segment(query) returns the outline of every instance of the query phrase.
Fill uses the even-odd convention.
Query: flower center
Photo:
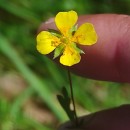
[[[71,41],[70,37],[62,36],[60,39],[61,43],[65,44],[66,45],[71,43]]]
[[[60,40],[56,38],[54,38],[51,42],[51,46],[56,47],[60,44]]]

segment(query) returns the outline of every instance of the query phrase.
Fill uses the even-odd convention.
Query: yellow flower
[[[71,66],[80,62],[81,58],[80,54],[84,52],[76,46],[78,45],[76,44],[87,45],[92,45],[96,43],[97,41],[97,35],[93,26],[91,23],[86,23],[82,24],[77,30],[77,25],[75,25],[77,21],[78,17],[76,12],[74,11],[70,11],[68,12],[60,12],[56,15],[55,19],[55,23],[59,31],[60,32],[56,31],[50,29],[50,31],[43,31],[38,34],[37,39],[37,49],[40,53],[44,54],[48,54],[52,52],[54,49],[54,58],[55,58],[61,55],[60,59],[60,63],[66,66]]]

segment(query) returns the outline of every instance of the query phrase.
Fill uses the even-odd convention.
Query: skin
[[[58,130],[130,130],[130,105],[125,105],[115,108],[101,111],[82,117],[79,118],[79,122],[81,122],[82,123],[78,126],[75,126],[72,122],[68,122],[60,126]]]
[[[80,46],[83,50],[86,53],[82,55],[82,59],[80,63],[71,67],[70,70],[75,73],[84,77],[99,80],[101,80],[119,82],[125,82],[130,83],[130,16],[125,15],[109,14],[99,14],[95,15],[88,15],[80,16],[78,21],[78,25],[81,25],[82,23],[89,22],[93,24],[97,33],[98,37],[98,40],[96,44],[92,46]],[[68,122],[62,125],[59,129],[60,130],[130,130],[130,105],[125,105],[123,106],[122,106],[106,110],[104,110],[82,117],[81,116],[78,120],[82,122],[78,127],[74,127],[73,122]],[[56,29],[56,27],[54,23],[54,19],[50,19],[50,20],[46,22],[41,25],[38,31],[39,32],[43,30],[47,30],[48,28],[55,29]]]
[[[79,27],[82,23],[88,22],[92,23],[94,26],[98,36],[98,40],[96,44],[91,46],[80,46],[80,48],[82,48],[85,53],[86,54],[82,54],[81,62],[71,67],[71,70],[75,73],[82,76],[89,78],[100,80],[114,81],[119,82],[130,82],[130,54],[130,37],[129,39],[130,33],[130,16],[125,15],[109,14],[100,14],[96,15],[88,15],[80,16],[78,22]],[[54,19],[51,19],[45,23],[43,23],[40,27],[38,31],[46,30],[49,28],[53,29],[57,29],[54,23]]]

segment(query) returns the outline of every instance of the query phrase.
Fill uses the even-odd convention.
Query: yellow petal
[[[55,36],[51,34],[52,33],[45,31],[43,31],[39,33],[37,37],[37,49],[40,53],[44,54],[48,54],[54,50],[60,43],[60,39],[59,39]]]
[[[96,43],[97,41],[97,35],[95,30],[92,24],[90,23],[85,23],[81,25],[75,33],[73,39],[73,41],[82,45],[92,45]]]
[[[66,66],[71,66],[80,62],[81,58],[80,54],[76,51],[74,51],[76,50],[70,47],[66,46],[62,56],[60,58],[60,63]]]
[[[67,12],[60,12],[56,15],[55,20],[56,25],[59,30],[60,30],[62,34],[67,35],[68,32],[70,28],[74,25],[75,25],[75,24],[77,21],[78,17],[76,12],[74,11],[71,11]]]

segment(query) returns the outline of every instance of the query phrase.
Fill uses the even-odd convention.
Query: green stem
[[[78,119],[76,111],[75,103],[73,91],[72,81],[69,67],[68,68],[68,76],[70,88],[71,99],[72,101],[73,109],[75,116],[75,123],[77,127],[78,124]]]

